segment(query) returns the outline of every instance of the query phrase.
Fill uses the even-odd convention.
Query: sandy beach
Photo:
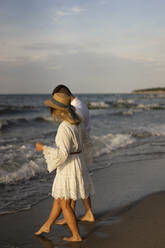
[[[165,192],[160,192],[151,195],[142,200],[137,203],[132,204],[131,206],[118,213],[119,220],[112,224],[108,223],[104,225],[97,230],[89,236],[85,242],[84,247],[97,247],[126,248],[130,247],[139,248],[137,247],[146,248],[150,248],[154,247],[157,248],[161,248],[165,247],[165,234],[164,236],[165,228],[165,215],[164,211],[165,207]],[[111,217],[110,215],[106,217]]]
[[[96,196],[92,199],[93,207],[96,219],[95,223],[79,223],[80,232],[83,238],[83,242],[79,243],[67,243],[62,240],[62,236],[70,236],[67,226],[62,226],[54,225],[50,233],[41,237],[36,237],[33,234],[47,218],[52,202],[51,196],[47,199],[34,206],[29,210],[12,214],[8,214],[0,216],[0,221],[1,225],[0,232],[0,248],[15,247],[20,248],[61,247],[81,247],[85,248],[92,247],[112,247],[116,248],[121,247],[125,248],[148,247],[164,248],[165,244],[165,237],[164,233],[165,225],[165,192],[156,192],[156,190],[151,194],[147,194],[147,192],[136,194],[137,201],[126,201],[117,208],[112,197],[113,193],[112,180],[109,180],[111,172],[111,179],[113,175],[117,188],[119,183],[125,185],[127,180],[131,183],[125,189],[123,186],[123,193],[126,197],[131,185],[137,177],[139,181],[139,186],[143,187],[143,180],[139,176],[141,172],[144,177],[144,181],[147,181],[148,168],[152,172],[149,178],[152,182],[155,175],[155,180],[158,180],[158,174],[160,170],[165,163],[164,159],[151,160],[138,162],[132,162],[128,165],[124,165],[124,169],[122,172],[122,167],[117,166],[111,167],[109,169],[98,171],[94,176],[94,180],[96,188]],[[77,206],[77,216],[83,215],[83,209],[80,201]],[[129,172],[126,170],[126,166],[130,167]],[[128,172],[124,175],[123,171],[127,171]],[[120,195],[116,195],[115,197],[120,197]],[[156,166],[157,170],[153,170]],[[132,177],[132,183],[130,180]]]

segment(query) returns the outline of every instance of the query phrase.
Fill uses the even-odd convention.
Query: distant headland
[[[130,93],[135,94],[165,94],[165,87],[156,87],[158,88],[153,88],[141,89],[135,90]]]

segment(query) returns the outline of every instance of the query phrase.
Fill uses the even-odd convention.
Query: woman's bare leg
[[[61,225],[62,225],[66,224],[66,220],[63,218],[61,219],[56,221],[56,224]],[[73,211],[75,211],[76,201],[72,200],[71,201],[71,207]]]
[[[92,210],[91,205],[91,201],[89,196],[88,198],[84,199],[82,199],[84,206],[86,211],[84,216],[81,219],[80,217],[80,221],[83,221],[94,222],[95,220]],[[56,224],[62,225],[66,224],[66,220],[63,218],[63,219],[58,220],[57,219]],[[71,201],[71,206],[73,210],[74,211],[75,211],[76,201],[72,200]]]
[[[49,232],[50,232],[51,227],[54,222],[59,216],[61,212],[60,199],[54,199],[53,206],[52,208],[49,216],[48,219],[35,234],[35,235],[39,235],[43,233],[44,232],[48,233]]]
[[[64,218],[66,221],[69,228],[72,233],[72,236],[70,237],[65,237],[64,240],[69,241],[82,241],[82,239],[79,233],[78,227],[74,213],[71,207],[71,202],[72,201],[63,199],[59,202],[61,203],[62,213],[63,211]]]
[[[91,207],[91,201],[89,196],[88,198],[84,199],[83,198],[83,203],[86,211],[85,215],[79,220],[83,221],[94,222],[95,220]]]

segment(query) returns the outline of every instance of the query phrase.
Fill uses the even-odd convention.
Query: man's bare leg
[[[66,220],[63,218],[61,219],[56,221],[56,224],[61,225],[62,225],[66,224]],[[73,211],[74,213],[75,211],[76,201],[72,200],[71,201],[71,207]]]
[[[50,232],[51,227],[54,222],[59,216],[61,212],[60,199],[54,199],[53,206],[47,221],[45,222],[37,232],[35,232],[35,235],[39,235],[43,233],[43,232],[48,233]]]
[[[91,202],[90,197],[87,198],[82,200],[86,211],[84,216],[81,219],[80,217],[80,221],[83,221],[94,222],[95,220],[91,207]],[[66,222],[64,218],[62,219],[58,220],[57,219],[56,224],[62,225],[66,224]],[[74,211],[75,211],[76,201],[72,200],[71,202],[71,206],[73,210]]]
[[[82,221],[94,222],[95,220],[91,207],[91,200],[89,196],[88,198],[84,199],[83,198],[83,203],[86,211],[85,215],[81,218],[79,219]]]

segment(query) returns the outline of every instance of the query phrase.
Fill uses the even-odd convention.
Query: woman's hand
[[[36,144],[36,151],[42,151],[43,149],[43,147],[44,145],[38,142]]]

